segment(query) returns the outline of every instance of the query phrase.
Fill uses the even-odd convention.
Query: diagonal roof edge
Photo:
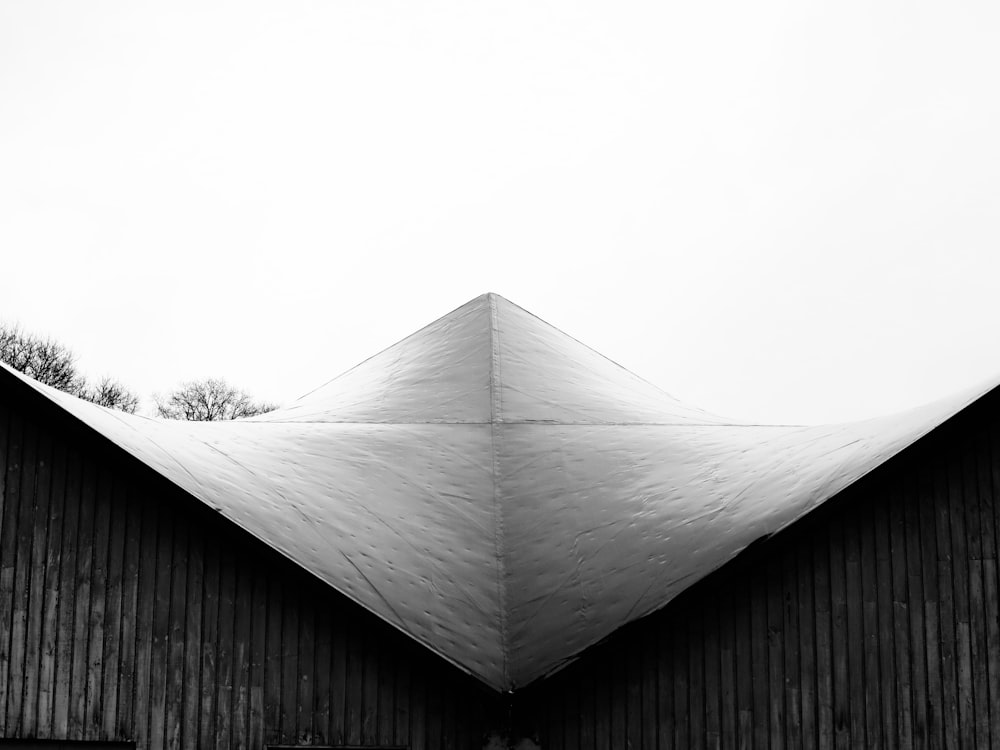
[[[796,502],[771,507],[780,513],[767,512],[772,518],[757,524],[758,530],[746,536],[739,545],[731,547],[717,563],[685,576],[682,585],[666,584],[659,588],[660,597],[657,601],[648,586],[631,606],[627,615],[610,628],[592,628],[589,634],[544,667],[529,654],[521,654],[513,669],[517,688],[522,688],[538,680],[552,675],[577,660],[591,647],[604,641],[625,624],[653,614],[665,608],[678,596],[708,575],[731,564],[745,548],[762,536],[769,537],[796,524],[899,455],[907,451],[993,394],[1000,403],[1000,375],[981,382],[952,396],[897,413],[858,422],[793,428],[780,427],[780,432],[787,432],[793,447],[800,443],[803,451],[799,458],[816,455],[798,435],[814,440],[819,435],[818,445],[827,443],[823,433],[841,434],[844,441],[834,450],[839,464],[834,481],[825,480],[816,485],[821,491],[808,493]],[[539,643],[530,649],[557,650],[562,647],[566,634],[555,631],[547,643],[542,643],[543,635],[535,629],[533,636]],[[794,466],[773,476],[796,482]],[[780,499],[786,500],[783,491],[778,493]],[[815,475],[807,481],[815,483]]]
[[[531,311],[497,293],[489,292],[484,295],[489,298],[495,312],[497,308],[496,299],[500,301],[514,310],[521,313],[562,337],[580,347],[614,368],[641,382],[669,400],[682,403],[678,398],[659,385],[651,381],[615,360],[559,327],[547,321]]]
[[[333,377],[299,396],[295,401],[305,398],[328,386],[337,380],[361,368],[367,364],[409,340],[417,337],[433,327],[441,320],[454,315],[465,308],[473,306],[482,300],[490,302],[494,293],[484,293],[454,308],[443,315],[439,316],[418,329],[391,343],[348,368],[342,371]]]
[[[122,455],[184,495],[191,498],[218,515],[221,519],[271,549],[294,566],[330,588],[348,601],[368,612],[396,631],[416,642],[460,671],[492,690],[502,692],[507,683],[474,668],[428,639],[420,637],[403,622],[394,619],[361,601],[358,597],[298,559],[273,541],[231,515],[172,476],[161,467],[156,466],[134,446],[122,441],[74,411],[74,406],[93,414],[102,414],[118,423],[131,427],[122,416],[153,424],[172,421],[136,415],[120,415],[114,410],[85,401],[75,396],[39,382],[17,371],[0,360],[0,394],[5,379],[26,394],[35,397],[57,417],[70,420],[72,427],[83,434],[95,436],[102,443],[99,449]],[[157,451],[167,452],[153,440],[143,436]],[[225,424],[221,423],[186,423],[182,421],[177,424]],[[248,423],[250,420],[240,419],[231,422]],[[179,461],[175,461],[176,465],[184,467]]]

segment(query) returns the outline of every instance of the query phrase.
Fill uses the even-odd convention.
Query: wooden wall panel
[[[112,741],[135,741],[138,748],[263,748],[265,744],[396,744],[418,748],[482,747],[484,732],[503,722],[499,699],[491,691],[417,645],[81,427],[17,391],[17,399],[0,390],[0,738]]]
[[[508,704],[150,472],[43,403],[0,395],[0,737],[137,742],[137,748],[262,748],[265,744],[400,745],[417,749],[480,748],[488,731],[506,728],[515,741],[529,735],[545,750],[712,748],[980,748],[1000,745],[1000,395],[989,397],[794,526],[760,543],[650,617],[623,629],[560,673],[517,694]]]
[[[1000,609],[997,549],[1000,524],[1000,395],[992,394],[795,525],[752,548],[657,613],[620,631],[559,673],[519,694],[515,705],[524,731],[546,750],[574,750],[579,747],[661,750],[672,748],[972,748],[1000,747]]]

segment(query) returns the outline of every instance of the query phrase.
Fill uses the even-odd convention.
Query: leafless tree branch
[[[230,385],[222,379],[208,379],[187,382],[165,396],[155,395],[154,400],[158,416],[170,419],[194,421],[211,421],[230,420],[254,416],[276,409],[276,404],[256,401],[247,393]]]
[[[86,400],[104,407],[117,409],[133,415],[136,411],[140,402],[137,396],[118,381],[106,376],[95,385],[85,385],[76,395]]]
[[[138,397],[118,381],[105,377],[95,385],[90,385],[76,367],[76,357],[68,347],[52,339],[25,332],[19,325],[0,324],[0,361],[40,382],[105,407],[117,409],[134,414],[139,404]]]

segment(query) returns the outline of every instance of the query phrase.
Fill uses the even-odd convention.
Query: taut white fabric
[[[741,424],[687,406],[496,294],[475,299],[286,407],[250,420],[204,423],[172,422],[109,411],[25,379],[45,396],[179,486],[377,615],[498,690],[514,689],[550,672],[629,621],[652,612],[762,536],[779,530],[837,493],[989,390],[993,383],[902,414],[850,424],[814,427]]]

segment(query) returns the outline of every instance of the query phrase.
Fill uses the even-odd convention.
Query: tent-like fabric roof
[[[498,690],[518,688],[555,669],[626,623],[658,609],[760,537],[781,529],[860,478],[990,389],[993,383],[902,414],[844,425],[806,426],[740,424],[687,406],[496,294],[477,298],[286,407],[249,420],[195,423],[145,418],[104,409],[21,377],[31,386],[165,477],[372,612]]]

